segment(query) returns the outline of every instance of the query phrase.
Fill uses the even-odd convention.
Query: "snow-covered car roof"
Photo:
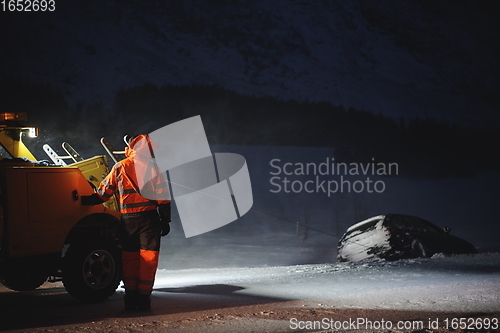
[[[365,220],[359,222],[353,225],[347,229],[347,232],[351,231],[356,228],[365,224],[373,221],[378,219],[382,219],[385,218],[386,215],[378,215]]]

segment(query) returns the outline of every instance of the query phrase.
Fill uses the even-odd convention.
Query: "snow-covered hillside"
[[[63,91],[71,105],[89,105],[101,102],[112,106],[117,90],[145,84],[216,85],[245,94],[314,101],[324,101],[397,117],[432,116],[454,122],[473,124],[491,124],[491,111],[497,109],[499,100],[493,92],[497,90],[500,71],[498,59],[499,45],[492,13],[495,5],[453,1],[325,1],[303,0],[214,1],[210,2],[191,0],[159,3],[130,0],[93,1],[57,1],[55,12],[19,13],[0,13],[2,30],[1,73],[48,84]]]

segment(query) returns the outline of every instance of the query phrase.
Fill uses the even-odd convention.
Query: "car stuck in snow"
[[[450,227],[440,228],[428,221],[414,216],[395,214],[387,214],[372,217],[355,224],[349,228],[339,241],[337,259],[342,262],[349,261],[355,262],[371,258],[380,258],[390,260],[394,260],[406,258],[429,257],[437,253],[452,254],[478,253],[476,249],[471,243],[450,234]]]

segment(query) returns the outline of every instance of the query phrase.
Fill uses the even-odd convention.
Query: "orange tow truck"
[[[97,156],[87,159],[81,158],[70,146],[72,163],[66,165],[37,160],[24,143],[23,139],[37,135],[38,128],[21,125],[27,120],[26,113],[2,112],[0,116],[0,282],[10,289],[20,291],[34,290],[47,281],[51,282],[62,281],[68,293],[78,299],[88,302],[100,301],[108,298],[115,292],[121,279],[121,265],[119,241],[120,237],[120,214],[116,210],[115,202],[93,206],[84,204],[84,198],[93,194],[96,187],[108,172],[108,164],[106,156]]]

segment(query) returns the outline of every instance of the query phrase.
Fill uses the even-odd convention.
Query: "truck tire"
[[[40,286],[47,280],[48,276],[39,274],[14,270],[10,270],[0,273],[0,282],[6,287],[12,290],[19,291],[31,291],[36,289]]]
[[[62,274],[63,283],[68,293],[75,298],[85,302],[97,302],[102,301],[110,297],[115,292],[121,279],[121,253],[119,248],[113,241],[105,239],[99,239],[85,243],[71,244],[66,253],[63,259]]]

